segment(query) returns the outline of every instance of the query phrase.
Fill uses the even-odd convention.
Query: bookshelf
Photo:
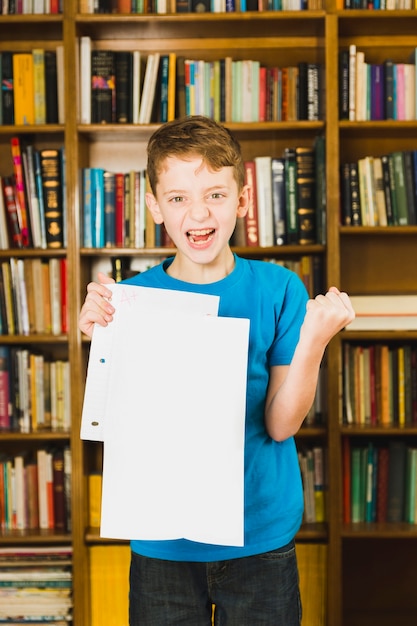
[[[340,226],[340,164],[370,155],[381,155],[396,150],[417,149],[417,121],[339,121],[338,100],[338,52],[354,43],[371,63],[381,63],[390,56],[398,62],[407,62],[417,45],[417,11],[343,10],[335,0],[328,0],[326,10],[227,13],[138,15],[80,13],[77,0],[66,1],[63,15],[0,15],[0,51],[24,52],[40,47],[51,51],[64,44],[65,116],[63,123],[22,126],[0,125],[0,177],[11,173],[10,137],[19,135],[38,148],[66,148],[66,247],[61,250],[0,250],[0,261],[66,258],[69,312],[69,333],[20,336],[0,335],[0,346],[25,347],[71,363],[71,430],[67,432],[0,432],[1,449],[9,455],[45,447],[70,447],[72,459],[71,530],[63,533],[53,530],[1,531],[0,546],[71,545],[75,626],[90,623],[89,556],[91,548],[110,544],[99,539],[97,531],[88,527],[87,475],[101,469],[102,451],[100,444],[80,441],[79,430],[89,344],[77,329],[78,313],[84,298],[85,288],[99,267],[110,273],[114,256],[131,260],[132,269],[140,269],[172,252],[166,249],[89,249],[81,247],[81,199],[80,170],[88,166],[125,171],[145,168],[145,144],[156,125],[80,124],[75,102],[79,84],[79,38],[89,36],[95,49],[103,50],[139,50],[145,56],[156,51],[213,61],[227,54],[237,60],[252,59],[270,65],[288,66],[305,61],[324,64],[326,88],[324,97],[325,119],[312,121],[226,122],[241,142],[246,160],[269,154],[281,155],[287,146],[313,145],[316,137],[324,133],[326,140],[327,243],[302,246],[292,245],[263,248],[236,247],[237,254],[288,261],[310,254],[323,259],[326,285],[334,284],[353,294],[415,293],[416,226],[354,227]],[[322,446],[328,450],[327,522],[304,524],[297,538],[302,545],[326,544],[326,570],[319,575],[326,581],[327,624],[334,626],[384,625],[393,621],[400,626],[412,623],[417,610],[413,584],[417,554],[417,525],[404,523],[343,523],[343,447],[345,438],[353,444],[386,444],[398,438],[416,446],[417,426],[383,428],[345,425],[342,420],[342,358],[344,342],[416,343],[417,333],[352,332],[339,334],[331,343],[326,354],[327,404],[325,426],[308,425],[296,437],[301,450]],[[397,584],[399,570],[403,573],[403,584]]]

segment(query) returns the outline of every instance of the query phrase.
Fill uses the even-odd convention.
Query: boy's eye
[[[216,192],[210,195],[212,196],[209,196],[213,199],[219,199],[223,197],[223,194],[219,192]]]
[[[173,203],[178,203],[183,201],[185,199],[181,196],[176,196],[170,199],[172,200],[169,200]]]

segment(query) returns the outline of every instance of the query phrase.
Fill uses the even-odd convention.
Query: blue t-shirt
[[[235,268],[227,277],[214,283],[206,284],[187,283],[169,276],[166,271],[172,259],[124,281],[130,284],[220,296],[219,316],[227,317],[248,318],[250,322],[245,433],[244,547],[210,545],[184,539],[157,541],[131,540],[132,550],[142,555],[166,560],[207,562],[260,554],[286,545],[296,534],[302,521],[303,507],[302,485],[295,443],[292,437],[282,442],[274,442],[266,432],[264,422],[264,407],[268,384],[270,366],[290,364],[299,337],[300,327],[304,318],[308,296],[303,283],[295,273],[279,265],[266,262],[235,257]],[[207,493],[207,506],[216,507],[216,493]]]

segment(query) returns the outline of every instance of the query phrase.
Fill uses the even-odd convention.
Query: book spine
[[[45,50],[38,48],[32,50],[33,60],[33,80],[34,102],[34,124],[46,124],[46,94],[45,71]]]
[[[3,51],[1,54],[1,76],[2,124],[7,125],[14,125],[14,97],[13,74],[13,52]]]
[[[115,78],[115,65],[114,52],[109,50],[98,50],[94,49],[91,53],[91,123],[114,123],[116,116],[116,101]]]
[[[45,87],[45,121],[49,124],[55,124],[59,122],[58,111],[58,83],[57,60],[57,51],[47,50],[44,53],[44,65]]]
[[[42,149],[39,153],[45,216],[45,225],[47,248],[58,249],[63,248],[63,207],[62,190],[61,167],[61,159],[59,149]]]
[[[21,231],[19,223],[19,218],[13,181],[12,177],[4,177],[2,180],[2,191],[4,195],[4,200],[6,211],[6,215],[9,231],[9,237],[13,248],[23,248]]]
[[[304,245],[316,243],[317,239],[316,232],[316,217],[315,194],[315,173],[314,152],[313,148],[307,147],[296,147],[296,178],[297,200],[298,224],[298,243]]]
[[[34,73],[32,53],[15,53],[13,56],[13,73],[14,113],[14,123],[17,125],[27,125],[34,124],[35,119],[34,114]]]
[[[133,53],[129,51],[116,51],[114,54],[116,101],[116,117],[115,121],[118,123],[133,123],[133,95],[132,91],[133,81]]]
[[[285,194],[285,162],[283,158],[273,158],[271,164],[272,186],[272,197],[274,224],[274,245],[283,245],[286,241],[286,217]]]
[[[30,243],[29,228],[27,203],[27,199],[24,181],[24,177],[22,161],[22,155],[19,137],[11,137],[11,149],[13,165],[13,169],[15,182],[15,189],[18,213],[20,217],[20,228],[22,244],[23,247],[29,247]]]
[[[115,235],[115,174],[106,170],[103,174],[104,202],[104,247],[114,247],[116,242]]]
[[[298,218],[297,195],[297,189],[296,184],[297,174],[296,151],[292,148],[285,148],[284,152],[285,164],[285,193],[287,233],[287,244],[293,244],[298,242]]]

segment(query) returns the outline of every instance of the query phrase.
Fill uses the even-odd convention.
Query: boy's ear
[[[151,214],[155,224],[163,224],[163,218],[159,208],[158,202],[153,194],[148,191],[145,195],[146,204]]]
[[[245,217],[252,201],[252,197],[253,191],[252,187],[246,184],[242,189],[238,201],[237,213],[237,217]]]

